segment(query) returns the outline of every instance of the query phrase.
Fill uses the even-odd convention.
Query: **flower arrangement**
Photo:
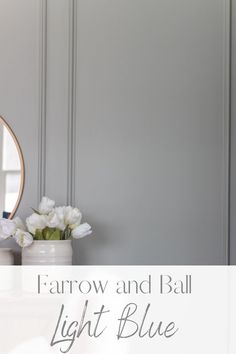
[[[24,223],[18,216],[13,219],[0,219],[0,238],[5,240],[11,237],[23,248],[29,246],[35,240],[67,240],[72,237],[76,239],[82,238],[92,233],[91,226],[87,223],[81,224],[82,215],[79,209],[69,206],[55,207],[55,202],[47,197],[43,197],[37,210],[33,209],[34,213],[26,219],[26,226]]]

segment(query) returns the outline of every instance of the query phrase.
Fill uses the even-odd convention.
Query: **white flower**
[[[20,229],[17,229],[17,230],[14,236],[13,236],[16,242],[22,247],[26,247],[30,245],[33,241],[33,238],[31,234],[30,233]]]
[[[68,225],[71,229],[75,228],[75,227],[80,225],[82,217],[82,214],[78,208],[73,208],[70,206],[68,206],[64,208],[64,221],[65,225]]]
[[[76,227],[80,224],[82,217],[82,215],[79,209],[68,206],[67,207],[63,206],[64,207],[58,207],[52,210],[52,211],[47,217],[47,226],[53,228],[59,228],[59,229],[64,231],[67,225],[68,226],[72,229]]]
[[[55,205],[55,201],[52,200],[44,196],[41,201],[39,205],[39,206],[38,210],[40,214],[46,215],[50,213],[53,209]]]
[[[83,223],[72,230],[72,237],[74,237],[76,239],[82,238],[91,234],[92,232],[91,226],[87,223]]]
[[[26,222],[28,230],[30,233],[35,234],[35,233],[37,229],[41,230],[45,228],[47,225],[47,217],[44,215],[40,215],[36,213],[33,213],[31,216],[26,219]]]
[[[26,229],[25,225],[21,219],[20,217],[16,217],[12,220],[16,226],[17,229],[22,229],[20,230],[26,231]]]
[[[65,231],[64,230],[66,226],[64,223],[64,207],[60,207],[53,209],[53,210],[47,217],[47,226],[51,228],[57,228],[63,231]]]
[[[0,218],[0,236],[2,239],[6,239],[14,235],[16,231],[16,227],[15,223],[11,220],[10,219],[6,219],[2,218],[1,220]]]

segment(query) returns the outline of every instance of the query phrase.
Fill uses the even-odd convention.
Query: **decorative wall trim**
[[[40,0],[40,27],[39,50],[39,105],[39,145],[38,168],[38,201],[45,194],[46,176],[46,90],[47,68],[47,0]]]
[[[75,205],[75,162],[76,140],[76,63],[77,41],[77,0],[69,0],[69,47],[68,45],[69,52],[68,85],[68,164],[67,169],[68,173],[67,178],[67,203],[71,205]]]
[[[229,238],[230,246],[230,256],[229,260],[231,265],[236,265],[236,220],[235,216],[236,208],[236,64],[236,40],[235,42],[236,34],[236,4],[235,0],[231,0],[231,125],[230,129],[231,135],[231,140],[230,173],[231,177],[230,186],[230,212],[231,216],[230,221],[230,240]]]
[[[222,205],[222,237],[225,242],[223,246],[225,249],[222,254],[225,254],[225,263],[230,265],[230,136],[231,114],[231,0],[225,0],[224,5],[224,44],[223,48],[224,52],[223,83],[223,136],[224,140],[223,163],[223,179],[222,197],[224,201]]]

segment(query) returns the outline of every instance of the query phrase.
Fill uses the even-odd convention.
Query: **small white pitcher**
[[[0,248],[0,265],[13,265],[14,263],[14,259],[12,251],[10,248]]]

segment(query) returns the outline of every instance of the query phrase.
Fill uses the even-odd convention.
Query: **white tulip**
[[[47,217],[44,215],[40,215],[36,213],[33,213],[31,216],[26,219],[26,221],[27,227],[29,232],[35,235],[35,233],[37,229],[40,230],[44,229],[47,225]]]
[[[25,225],[21,219],[20,217],[15,217],[13,220],[14,224],[15,224],[17,229],[22,229],[20,230],[26,231],[26,229]]]
[[[6,239],[14,235],[16,231],[16,227],[15,223],[11,220],[10,219],[6,219],[2,218],[1,220],[0,218],[0,238],[5,239]]]
[[[46,215],[50,213],[53,209],[55,205],[55,201],[52,200],[44,196],[41,201],[39,205],[39,206],[38,210],[40,214]]]
[[[74,239],[79,239],[89,235],[92,233],[92,229],[90,225],[87,223],[83,223],[72,230],[72,237],[76,238]]]
[[[64,223],[64,209],[63,207],[59,207],[54,209],[53,210],[47,217],[47,226],[51,228],[57,228],[63,231],[65,231],[64,230],[66,226]]]
[[[18,244],[23,248],[28,246],[33,242],[33,238],[31,234],[30,233],[20,229],[17,229],[17,230],[14,236],[13,237]]]
[[[82,214],[78,208],[74,208],[70,206],[68,206],[64,208],[64,219],[65,225],[69,225],[68,226],[73,229],[81,223],[82,215]]]

